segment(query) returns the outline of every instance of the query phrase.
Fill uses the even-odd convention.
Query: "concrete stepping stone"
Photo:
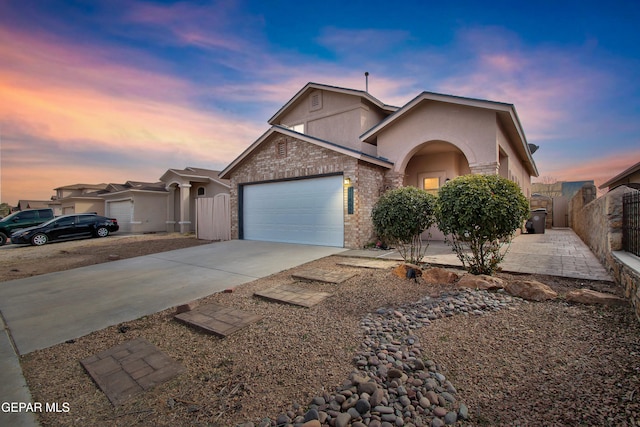
[[[271,300],[306,307],[310,307],[317,304],[332,295],[330,293],[315,291],[293,285],[281,285],[276,287],[261,291],[255,292],[254,295]]]
[[[141,338],[136,338],[85,359],[80,362],[88,373],[114,406],[121,405],[130,398],[169,380],[184,372],[185,368],[180,364],[161,351],[156,346]]]
[[[351,258],[344,261],[338,262],[337,265],[347,266],[352,267],[367,268],[376,269],[390,269],[395,267],[399,265],[399,263],[395,261],[390,261],[377,259],[361,258]]]
[[[262,319],[262,316],[253,314],[248,312],[212,303],[197,307],[193,310],[178,314],[174,317],[178,320],[188,325],[193,326],[206,332],[217,335],[223,338],[245,327]]]
[[[316,281],[326,283],[339,284],[357,275],[357,273],[347,273],[337,270],[325,270],[317,268],[311,268],[309,269],[305,269],[291,275],[295,279],[311,281]]]

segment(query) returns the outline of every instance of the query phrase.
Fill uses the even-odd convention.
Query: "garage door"
[[[133,204],[130,199],[125,201],[109,202],[107,204],[107,215],[108,217],[117,219],[119,226],[119,232],[131,232],[133,213]]]
[[[249,185],[243,187],[243,239],[344,247],[343,198],[342,175],[327,177]]]

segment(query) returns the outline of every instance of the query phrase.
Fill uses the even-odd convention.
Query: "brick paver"
[[[177,376],[185,370],[183,366],[176,362],[152,344],[141,338],[137,338],[85,359],[80,362],[88,373],[114,406],[120,405],[130,398],[140,393]]]
[[[328,283],[339,284],[357,275],[357,273],[348,273],[337,270],[327,270],[316,268],[307,268],[309,269],[300,270],[291,276],[295,279],[313,281]]]
[[[262,291],[255,292],[254,295],[267,299],[305,307],[310,307],[319,303],[331,295],[328,293],[315,291],[293,285],[281,285]]]
[[[336,263],[340,265],[352,267],[366,268],[377,269],[390,269],[395,267],[399,265],[399,263],[394,261],[387,261],[378,259],[360,258],[348,258],[347,260]]]
[[[212,303],[195,308],[194,310],[178,314],[174,318],[189,325],[194,326],[207,332],[223,337],[225,337],[245,327],[262,319],[262,316],[254,314],[244,311]]]

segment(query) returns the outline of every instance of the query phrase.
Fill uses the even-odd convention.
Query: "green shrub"
[[[428,246],[428,240],[424,246],[420,235],[435,223],[436,198],[425,191],[414,187],[403,187],[388,191],[382,195],[376,204],[372,212],[372,218],[375,230],[378,235],[383,241],[396,247],[405,262],[414,263],[419,263],[424,255]]]
[[[465,175],[448,182],[439,191],[437,216],[438,226],[445,234],[448,241],[467,270],[474,274],[492,274],[497,271],[499,263],[503,260],[515,231],[521,227],[529,212],[528,202],[517,185],[511,181],[496,175]]]

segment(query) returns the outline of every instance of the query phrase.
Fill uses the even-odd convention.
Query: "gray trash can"
[[[531,215],[525,226],[528,233],[533,234],[545,234],[545,229],[547,212],[545,208],[541,208],[531,211]]]

